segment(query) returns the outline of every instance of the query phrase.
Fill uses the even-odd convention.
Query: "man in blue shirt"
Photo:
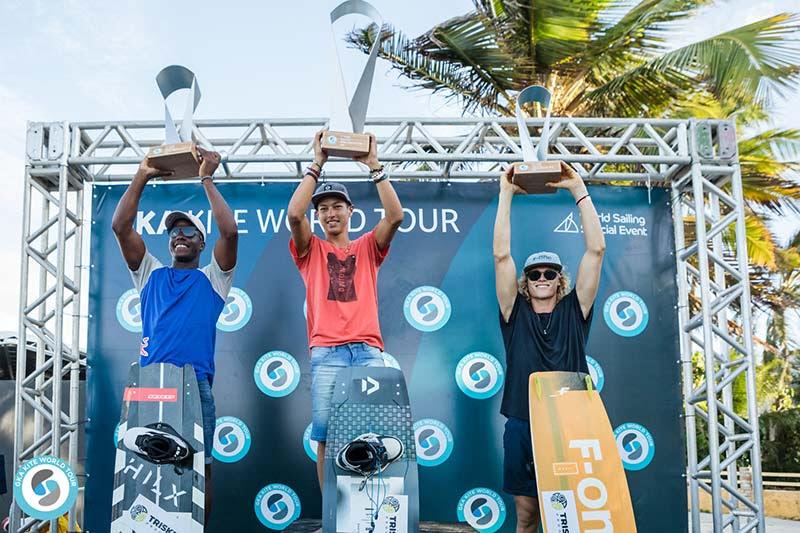
[[[179,366],[192,365],[197,374],[203,417],[206,463],[205,474],[205,512],[207,524],[211,505],[211,458],[216,416],[211,386],[214,374],[214,351],[217,321],[231,287],[237,252],[238,233],[233,213],[214,184],[213,175],[220,162],[220,154],[198,148],[201,159],[200,182],[206,193],[219,234],[209,265],[199,269],[200,256],[205,247],[206,229],[200,220],[192,214],[178,211],[170,213],[165,222],[169,237],[169,251],[172,258],[171,266],[167,267],[147,251],[143,240],[133,227],[142,193],[149,180],[165,173],[151,166],[147,157],[143,160],[130,185],[120,200],[113,217],[112,227],[136,287],[140,294],[142,322],[142,338],[140,350],[140,366],[156,363],[169,363]]]

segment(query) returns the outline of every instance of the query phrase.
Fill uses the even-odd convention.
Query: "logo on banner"
[[[602,391],[605,381],[604,372],[600,364],[593,358],[587,355],[586,358],[589,374],[593,382],[595,388],[598,392]]]
[[[614,429],[614,435],[625,470],[638,471],[647,467],[653,459],[655,451],[655,445],[654,440],[650,432],[642,425],[635,423],[625,423]]]
[[[118,300],[116,308],[116,312],[117,320],[123,328],[131,332],[142,332],[141,306],[139,292],[135,289],[130,289],[122,294]]]
[[[212,456],[221,462],[230,463],[237,462],[246,456],[251,446],[251,436],[249,428],[243,421],[238,418],[230,416],[217,417],[215,429]]]
[[[502,388],[504,380],[504,370],[498,359],[488,353],[480,352],[473,352],[460,359],[455,372],[455,377],[458,387],[468,396],[478,399],[486,399],[492,397]]]
[[[70,466],[62,459],[51,456],[38,456],[22,464],[15,474],[14,479],[14,498],[16,502],[25,513],[36,519],[47,520],[59,517],[69,510],[73,506],[78,494],[78,484],[76,476]]]
[[[436,466],[441,464],[449,458],[453,450],[454,445],[452,432],[444,423],[438,420],[430,418],[418,420],[414,425],[415,441],[417,453],[417,461],[420,466]]]
[[[276,530],[284,530],[297,519],[301,512],[301,505],[299,497],[294,490],[284,484],[270,484],[260,490],[255,499],[254,508],[259,521],[266,527]]]
[[[394,356],[384,351],[382,354],[385,367],[401,370],[399,362]]]
[[[642,298],[633,292],[625,291],[620,291],[609,296],[604,305],[603,310],[604,319],[611,330],[615,333],[624,337],[632,337],[638,335],[646,328],[649,318],[649,313],[646,305]]]
[[[217,322],[216,327],[220,330],[226,332],[231,332],[236,331],[244,327],[249,321],[252,315],[252,302],[248,294],[244,291],[236,287],[232,287],[226,299],[225,304]]]
[[[311,460],[316,463],[318,456],[318,445],[317,441],[311,440],[312,424],[310,423],[306,428],[303,435],[303,446],[306,453]]]
[[[506,518],[506,507],[501,497],[494,491],[484,488],[475,488],[466,492],[458,502],[457,513],[459,521],[464,522],[480,532],[493,533],[501,528]]]
[[[404,302],[404,314],[407,321],[415,328],[424,332],[433,332],[443,327],[449,320],[451,313],[451,304],[447,295],[438,288],[429,286],[421,286],[411,291],[407,296]]]
[[[571,211],[567,217],[560,222],[553,231],[555,233],[580,233],[580,229],[574,219],[574,215]]]
[[[575,502],[575,496],[572,490],[564,490],[553,492],[543,491],[541,497],[550,505],[544,505],[544,522],[546,525],[546,530],[561,533],[581,532]]]
[[[259,389],[265,394],[272,397],[283,397],[292,393],[298,386],[301,375],[299,366],[294,356],[282,351],[270,351],[260,357],[254,368],[254,379]]]

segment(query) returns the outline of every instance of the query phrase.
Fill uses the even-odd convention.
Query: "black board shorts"
[[[506,420],[503,438],[504,455],[503,472],[503,491],[514,496],[526,496],[537,498],[537,489],[534,470],[530,426],[528,420],[510,417]]]

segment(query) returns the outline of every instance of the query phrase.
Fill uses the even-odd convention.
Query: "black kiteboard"
[[[419,531],[419,503],[418,476],[413,423],[406,384],[402,372],[393,368],[369,367],[343,368],[337,375],[328,429],[324,465],[325,473],[323,497],[323,533],[411,533]],[[341,448],[365,433],[394,436],[403,442],[404,453],[379,474],[367,478],[339,468],[335,460]]]
[[[180,368],[171,364],[159,363],[141,367],[137,362],[130,367],[129,379],[124,392],[120,424],[118,429],[112,504],[111,533],[143,533],[153,531],[174,531],[178,533],[203,533],[205,474],[202,416],[199,393],[195,372],[190,364]],[[173,450],[164,446],[166,442],[182,442],[187,448],[176,448],[183,458],[179,463],[165,462],[155,463],[136,451],[136,442],[142,443],[155,436],[164,438],[148,441],[159,445],[158,450]]]

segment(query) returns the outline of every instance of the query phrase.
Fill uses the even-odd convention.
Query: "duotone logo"
[[[15,474],[14,479],[14,498],[16,502],[25,513],[36,519],[47,520],[59,517],[69,510],[76,500],[78,493],[78,482],[73,470],[64,460],[51,456],[38,456],[22,464]]]
[[[598,361],[591,357],[587,355],[586,357],[589,373],[594,385],[595,389],[599,392],[603,390],[605,379],[604,372],[601,366]]]
[[[486,399],[492,397],[502,388],[504,380],[504,370],[499,360],[490,354],[483,352],[473,352],[464,356],[459,362],[456,368],[455,375],[456,382],[460,390],[468,396],[478,399]]]
[[[303,446],[306,453],[311,460],[316,463],[317,459],[318,443],[315,441],[311,440],[312,424],[310,423],[306,428],[303,435]]]
[[[232,287],[226,299],[225,304],[217,322],[216,327],[222,331],[227,332],[231,332],[236,331],[244,327],[249,321],[252,315],[253,306],[249,295],[244,291],[236,287]]]
[[[142,332],[141,306],[139,292],[135,289],[130,289],[123,293],[118,300],[116,308],[116,316],[118,321],[122,327],[131,332]]]
[[[506,507],[501,497],[494,491],[484,488],[475,488],[466,492],[458,502],[457,513],[459,521],[465,522],[479,532],[493,533],[501,528],[506,518]]]
[[[137,522],[143,522],[147,519],[148,515],[147,509],[144,505],[138,504],[132,506],[129,511],[130,516],[133,521]]]
[[[643,426],[637,423],[625,423],[615,428],[614,433],[615,437],[624,468],[627,470],[636,471],[646,468],[651,462],[655,453],[655,445],[654,440],[650,432]]]
[[[438,420],[430,418],[418,420],[414,425],[415,439],[418,464],[428,467],[437,466],[445,462],[450,456],[454,447],[453,436],[451,430],[442,422]]]
[[[251,434],[249,428],[245,422],[238,418],[230,416],[218,417],[216,421],[212,454],[214,458],[222,462],[229,463],[237,462],[246,456],[251,446]]]
[[[294,356],[282,351],[270,351],[260,357],[254,368],[254,379],[259,389],[265,394],[272,397],[283,397],[292,393],[298,386],[301,375],[299,366]]]
[[[336,144],[338,140],[336,136],[334,135],[329,135],[327,138],[327,140],[329,144]]]
[[[409,293],[404,302],[404,314],[407,321],[415,328],[424,332],[431,332],[442,328],[449,320],[451,313],[451,304],[447,295],[438,288],[429,286],[420,286]]]
[[[255,499],[254,508],[256,516],[263,525],[274,530],[284,530],[300,516],[301,510],[300,499],[294,490],[284,484],[270,484],[260,490]]]
[[[619,291],[611,295],[606,301],[603,308],[603,313],[605,321],[611,330],[618,335],[625,337],[632,337],[641,334],[647,326],[649,318],[649,314],[648,309],[643,299],[633,292],[627,291]]]
[[[551,495],[550,502],[553,509],[557,511],[564,511],[568,505],[568,501],[565,495],[559,492],[557,492]]]

